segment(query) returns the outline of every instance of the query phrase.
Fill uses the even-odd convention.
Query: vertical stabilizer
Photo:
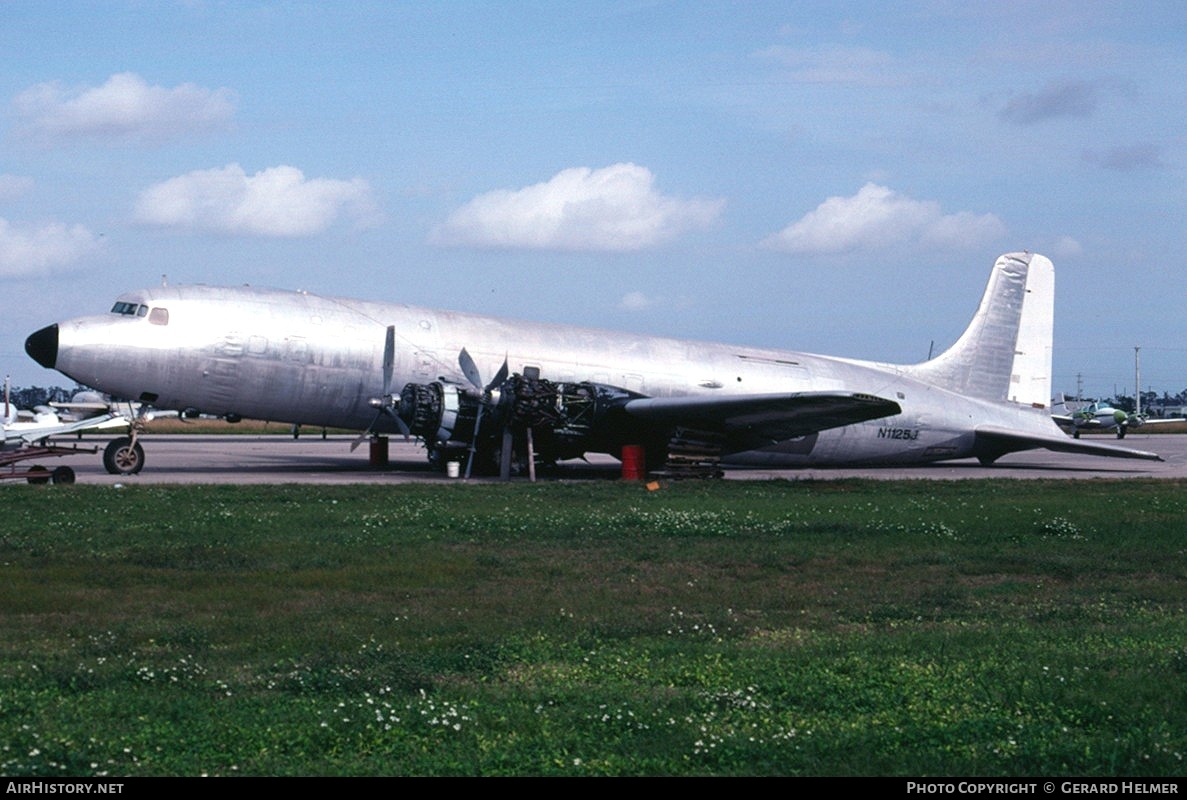
[[[1044,409],[1050,403],[1054,302],[1054,270],[1052,262],[1044,256],[1027,253],[1010,253],[997,258],[979,308],[970,325],[954,345],[934,359],[909,369],[914,376],[947,389],[979,399],[1008,401]]]

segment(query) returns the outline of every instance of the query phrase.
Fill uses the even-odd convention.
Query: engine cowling
[[[589,382],[557,382],[514,374],[482,396],[453,384],[437,381],[425,384],[406,383],[401,392],[397,412],[412,434],[424,439],[432,449],[475,445],[482,451],[500,447],[504,432],[509,430],[517,441],[525,438],[529,429],[533,434],[534,448],[541,458],[550,460],[578,456],[601,445],[606,428],[601,424],[607,416],[637,395],[617,387]],[[478,440],[474,442],[474,430],[481,406],[482,414]]]
[[[445,443],[453,441],[467,442],[472,438],[481,400],[451,384],[433,382],[428,384],[406,384],[401,391],[397,413],[408,427],[411,433],[429,442]]]

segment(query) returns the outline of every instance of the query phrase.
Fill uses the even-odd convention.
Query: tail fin
[[[1067,404],[1067,398],[1062,391],[1053,396],[1051,409],[1053,414],[1057,414],[1066,416],[1070,416],[1071,412]]]
[[[1046,409],[1050,401],[1054,303],[1054,270],[1052,262],[1044,256],[1027,253],[1011,253],[1000,256],[995,263],[979,308],[969,326],[955,344],[939,356],[927,362],[909,368],[911,375],[958,393],[981,399],[1007,401]]]

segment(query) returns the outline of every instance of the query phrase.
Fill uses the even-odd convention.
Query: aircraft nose
[[[45,368],[55,369],[58,353],[59,343],[59,327],[56,323],[35,332],[28,337],[25,344],[26,353]]]

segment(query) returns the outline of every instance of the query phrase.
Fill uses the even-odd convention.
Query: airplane
[[[6,378],[4,391],[3,444],[4,449],[42,442],[51,437],[84,431],[117,429],[128,425],[127,418],[111,412],[107,406],[88,415],[67,418],[49,406],[37,406],[31,411],[18,410],[10,401],[9,383]]]
[[[92,390],[81,390],[75,392],[68,401],[49,401],[48,406],[56,411],[59,417],[65,420],[83,419],[90,416],[94,416],[111,409],[113,405],[110,398]]]
[[[1053,404],[1053,419],[1061,428],[1071,431],[1074,438],[1079,438],[1082,431],[1102,431],[1115,430],[1116,438],[1123,439],[1129,429],[1145,426],[1156,427],[1161,424],[1181,424],[1181,420],[1163,419],[1150,419],[1144,414],[1129,413],[1111,406],[1107,401],[1096,401],[1076,410],[1071,410],[1067,405],[1065,395],[1059,394]]]
[[[50,438],[86,432],[107,432],[127,429],[131,423],[129,418],[113,412],[107,407],[89,412],[74,412],[78,415],[68,419],[49,406],[36,406],[31,412],[18,410],[10,401],[9,385],[6,378],[4,390],[4,412],[1,427],[4,439],[0,443],[0,467],[9,467],[21,461],[42,457],[72,455],[81,451],[76,447],[67,447],[54,443]],[[30,482],[37,483],[52,480],[56,483],[73,483],[73,471],[68,467],[60,467],[51,472],[37,465],[23,472],[17,472],[14,468],[8,472],[0,473],[0,477],[28,477]],[[105,465],[121,456],[120,443],[125,440],[117,439],[109,443],[104,455]]]
[[[1070,439],[1056,425],[1049,410],[1054,308],[1054,266],[1045,256],[1018,251],[997,258],[979,308],[965,332],[947,351],[923,363],[904,365],[623,333],[256,287],[164,286],[120,294],[109,313],[50,324],[27,337],[26,352],[38,363],[110,395],[237,420],[247,418],[363,431],[361,438],[403,434],[423,441],[430,463],[441,468],[451,461],[501,475],[594,452],[622,457],[624,446],[638,451],[652,472],[691,463],[717,468],[852,465],[912,465],[972,457],[987,465],[1012,452],[1041,448],[1057,452],[1161,460],[1156,453]]]

